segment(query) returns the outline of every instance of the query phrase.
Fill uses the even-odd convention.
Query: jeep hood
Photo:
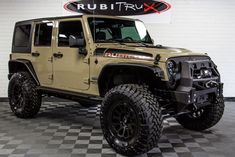
[[[186,49],[181,48],[165,47],[158,47],[160,48],[154,47],[145,47],[133,45],[129,45],[111,44],[100,44],[96,46],[97,48],[108,49],[125,51],[126,49],[127,53],[138,52],[140,52],[142,55],[147,54],[151,54],[153,57],[154,59],[158,54],[161,57],[159,61],[161,62],[165,62],[170,58],[174,57],[189,56],[207,56],[206,54],[200,53],[196,53]]]

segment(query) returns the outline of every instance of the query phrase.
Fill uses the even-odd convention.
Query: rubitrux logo
[[[138,0],[130,2],[131,1],[125,0],[112,1],[102,0],[93,0],[95,1],[89,0],[78,0],[74,1],[71,1],[65,4],[64,7],[67,10],[71,12],[75,12],[85,14],[104,15],[125,16],[143,15],[156,13],[154,14],[159,14],[168,10],[172,7],[171,6],[170,4],[166,2],[158,0]]]

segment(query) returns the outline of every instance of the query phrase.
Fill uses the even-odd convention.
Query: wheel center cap
[[[121,119],[120,123],[122,127],[127,127],[127,118],[124,116],[122,120]]]
[[[127,123],[127,118],[125,116],[123,119],[124,124],[125,123]]]

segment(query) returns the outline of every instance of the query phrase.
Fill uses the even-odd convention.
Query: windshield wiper
[[[126,45],[126,43],[136,43],[134,44],[138,43],[136,44],[141,44],[141,46],[147,46],[145,47],[150,46],[146,43],[141,41],[134,41],[136,40],[131,41],[122,39],[110,39],[105,41],[109,41],[118,42],[119,44]]]
[[[153,45],[149,45],[149,43],[146,43],[142,41],[134,41],[132,42],[140,45],[138,46],[144,47],[142,46],[147,47],[155,47]]]
[[[149,45],[149,44],[142,41],[138,41],[134,40],[133,41],[129,41],[122,39],[108,39],[106,40],[102,40],[102,42],[117,43],[123,45],[128,45],[126,43],[130,43],[139,44],[138,46],[134,45],[136,46],[132,45],[129,45],[127,46],[138,47],[145,47],[154,48],[157,46]]]
[[[108,39],[106,40],[100,40],[99,42],[103,43],[107,42],[108,43],[117,43],[122,45],[126,45],[124,40],[120,39]]]
[[[126,40],[120,39],[108,39],[110,40],[118,43],[122,45],[127,45],[125,44]]]
[[[138,41],[134,42],[142,45],[139,46],[144,46],[150,48],[164,48],[164,46],[160,45],[161,44],[155,45],[148,45],[151,43],[146,43],[142,41]]]

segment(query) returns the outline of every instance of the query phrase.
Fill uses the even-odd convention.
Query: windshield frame
[[[145,24],[141,20],[135,19],[119,18],[114,17],[116,18],[109,17],[111,18],[107,17],[102,17],[90,16],[86,18],[87,22],[87,25],[89,29],[91,38],[92,38],[94,44],[95,43],[99,44],[102,43],[117,43],[122,44],[129,43],[136,44],[140,44],[153,45],[154,44],[150,35],[147,28],[146,28]],[[112,40],[96,41],[94,35],[92,34],[94,34],[93,30],[90,25],[89,20],[90,19],[104,19],[115,20],[126,21],[135,22],[137,21],[142,23],[146,30],[147,35],[150,40],[148,41],[150,42],[142,41],[135,41],[137,40],[129,41],[124,40],[126,41],[115,39],[117,40]],[[138,33],[137,31],[138,35],[140,35],[139,32]]]

